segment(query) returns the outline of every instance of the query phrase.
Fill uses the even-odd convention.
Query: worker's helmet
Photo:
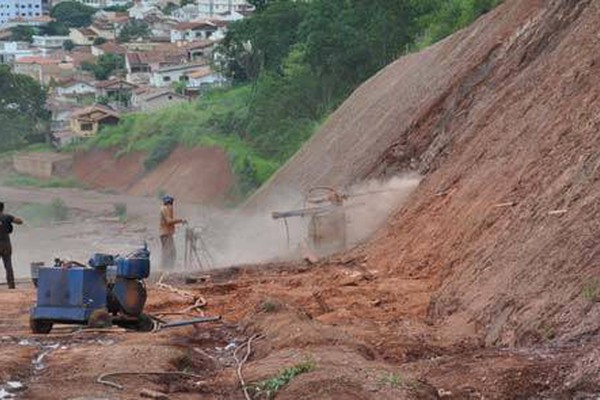
[[[172,196],[166,195],[162,197],[162,200],[163,204],[173,204],[174,200],[174,198]]]

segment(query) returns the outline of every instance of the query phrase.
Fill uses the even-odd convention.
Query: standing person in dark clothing
[[[13,224],[21,225],[24,222],[20,219],[9,214],[4,214],[4,203],[0,202],[0,257],[2,259],[6,272],[6,278],[9,289],[15,289],[14,274],[12,264],[12,248],[10,240],[10,235],[13,230]]]

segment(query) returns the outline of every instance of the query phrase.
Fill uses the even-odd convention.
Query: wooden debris
[[[140,392],[140,396],[144,398],[147,398],[161,400],[169,400],[169,396],[164,393],[148,389],[142,389]]]

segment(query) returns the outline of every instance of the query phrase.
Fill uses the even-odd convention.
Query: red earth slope
[[[598,277],[600,210],[598,204],[599,187],[600,109],[598,98],[600,87],[600,3],[589,1],[557,0],[549,1],[507,1],[467,29],[418,54],[403,57],[367,82],[334,114],[319,133],[248,203],[248,207],[269,207],[270,199],[283,190],[303,191],[314,185],[344,185],[370,178],[417,169],[425,178],[406,206],[366,248],[370,266],[383,267],[391,276],[433,277],[438,283],[428,309],[428,319],[455,334],[475,335],[487,344],[519,345],[555,338],[573,339],[589,336],[600,329],[600,307],[594,300],[600,289]]]

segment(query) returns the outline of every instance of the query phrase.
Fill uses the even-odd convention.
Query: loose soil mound
[[[189,149],[178,147],[168,158],[152,171],[146,172],[143,165],[145,154],[141,153],[134,153],[118,157],[114,157],[114,151],[104,150],[94,150],[76,155],[74,166],[76,178],[92,188],[113,190],[134,195],[153,196],[160,192],[167,192],[179,199],[188,202],[215,202],[225,198],[234,183],[235,179],[230,167],[227,154],[223,150],[216,148],[199,148]]]

